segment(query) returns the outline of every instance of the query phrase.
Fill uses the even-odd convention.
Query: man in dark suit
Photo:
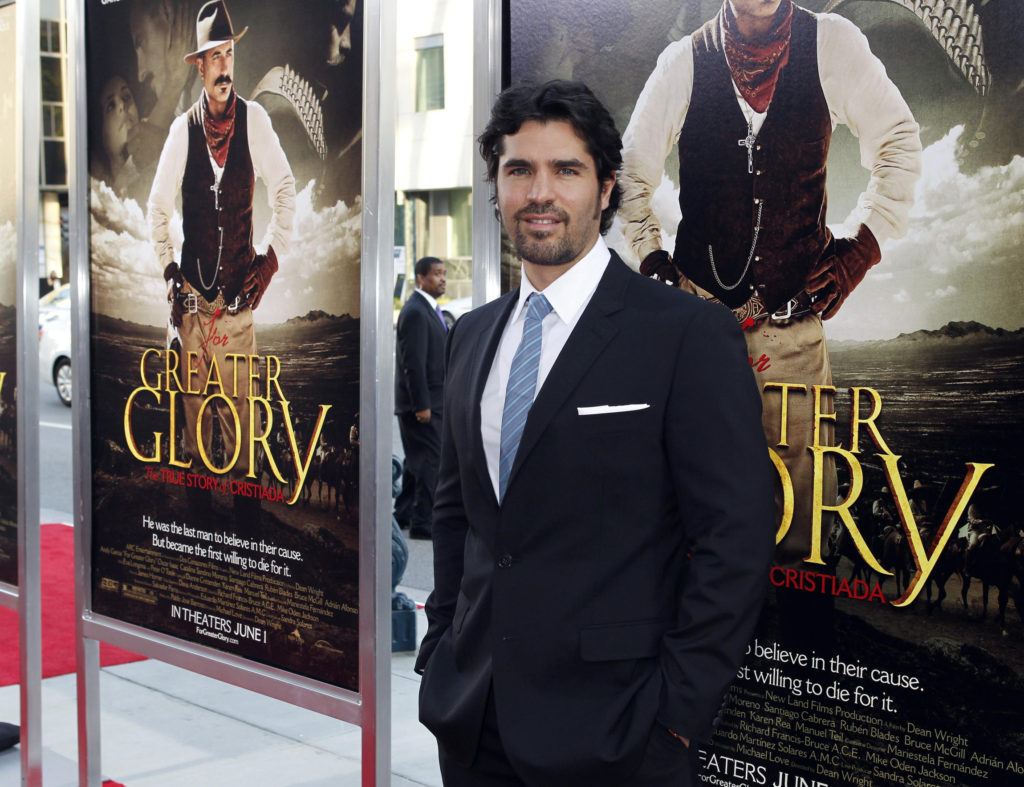
[[[396,334],[395,402],[405,457],[402,491],[396,502],[395,516],[401,526],[409,526],[411,538],[431,539],[431,518],[440,454],[443,402],[444,360],[443,356],[447,326],[436,299],[445,293],[446,269],[444,262],[434,257],[425,257],[417,261],[414,269],[417,287],[400,312]]]
[[[605,107],[580,83],[553,82],[539,87],[517,85],[500,94],[479,144],[496,189],[497,213],[523,261],[522,287],[462,318],[449,334],[441,463],[433,520],[435,588],[427,604],[429,624],[415,668],[422,673],[420,719],[438,738],[442,774],[447,787],[493,785],[680,787],[693,782],[697,759],[689,744],[707,739],[756,622],[773,548],[773,487],[757,392],[739,329],[728,310],[633,273],[602,241],[619,202],[620,138]]]

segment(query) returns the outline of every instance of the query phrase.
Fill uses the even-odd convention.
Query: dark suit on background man
[[[418,289],[410,296],[399,315],[396,332],[395,411],[398,416],[405,457],[402,491],[397,500],[395,515],[401,525],[410,527],[410,536],[417,538],[429,538],[431,533],[431,518],[440,452],[443,404],[445,323],[427,297],[435,298],[445,291],[445,267],[442,261],[427,256],[416,263]]]
[[[415,667],[423,674],[419,717],[438,739],[445,785],[613,786],[690,784],[697,759],[687,739],[706,740],[752,632],[763,594],[773,545],[773,497],[769,460],[760,423],[760,404],[740,332],[728,311],[635,274],[600,241],[593,211],[595,166],[601,188],[598,198],[609,223],[618,199],[613,187],[619,136],[603,108],[582,85],[551,83],[540,88],[515,87],[503,94],[498,104],[539,102],[555,119],[532,116],[498,134],[497,201],[501,217],[522,255],[531,290],[554,291],[544,276],[580,264],[603,272],[535,395],[500,501],[482,433],[482,400],[519,307],[519,289],[464,316],[449,335],[441,464],[434,514],[435,588],[426,606],[430,624]],[[583,119],[603,111],[613,139],[599,145],[578,129],[577,115],[563,118],[565,104],[580,101]],[[584,150],[614,146],[609,175]],[[527,133],[539,137],[539,148],[517,144]],[[520,178],[544,181],[515,193]],[[546,147],[545,135],[563,133],[558,146]]]

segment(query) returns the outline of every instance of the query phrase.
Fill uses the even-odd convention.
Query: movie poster
[[[17,522],[18,518],[16,382],[17,302],[17,225],[18,203],[17,183],[13,175],[16,169],[17,144],[16,105],[17,98],[16,61],[15,4],[0,4],[0,171],[7,173],[0,183],[0,581],[16,586],[18,577]]]
[[[730,693],[714,740],[701,751],[700,783],[715,785],[1004,785],[1024,783],[1024,595],[1024,555],[1018,498],[1024,477],[1024,316],[1021,256],[1024,233],[1024,10],[1012,0],[804,0],[808,11],[836,13],[858,27],[914,115],[922,150],[904,235],[883,242],[880,259],[825,326],[833,385],[801,388],[776,380],[771,395],[788,396],[789,420],[802,407],[816,430],[807,451],[814,470],[803,502],[814,513],[801,558],[787,561],[780,551],[759,629]],[[554,8],[534,0],[511,0],[509,7],[511,82],[571,77],[590,84],[624,132],[662,49],[697,30],[721,9],[721,0],[568,0]],[[856,232],[871,174],[892,162],[865,155],[847,125],[837,125],[827,146],[827,223],[840,237]],[[680,152],[674,137],[649,203],[661,229],[661,248],[673,253],[679,224]],[[778,460],[781,540],[800,498]],[[618,219],[607,239],[632,265],[640,264]],[[804,118],[790,116],[786,129],[772,128],[776,139],[803,132]],[[765,354],[749,358],[760,382],[774,361]],[[739,103],[727,92],[721,105],[734,112]],[[742,158],[750,151],[740,133],[735,149]],[[786,446],[769,444],[777,461]],[[754,329],[775,331],[771,318]],[[830,84],[823,92],[834,96],[842,85]]]
[[[301,14],[286,0],[165,0],[89,0],[86,5],[91,269],[92,567],[93,609],[99,613],[352,690],[358,688],[359,396],[363,14],[360,0],[304,1]]]

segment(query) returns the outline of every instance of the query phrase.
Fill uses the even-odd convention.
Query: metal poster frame
[[[362,727],[362,785],[387,784],[390,778],[390,520],[391,514],[390,453],[392,422],[392,256],[394,157],[394,0],[364,0],[363,122],[364,134],[362,174],[363,214],[361,251],[360,456],[359,621],[359,690],[355,692],[105,616],[92,611],[92,487],[91,444],[89,178],[88,174],[85,36],[85,0],[71,0],[68,7],[70,77],[74,107],[69,117],[71,146],[69,168],[74,400],[76,642],[78,661],[79,784],[89,787],[101,785],[99,646],[101,641]]]
[[[474,138],[478,137],[488,122],[492,104],[502,88],[503,32],[503,10],[506,0],[474,0],[474,41],[473,120]],[[500,295],[500,260],[501,232],[499,224],[494,219],[491,191],[484,162],[474,149],[472,172],[474,197],[472,206],[473,236],[472,240],[473,260],[473,306],[477,307]]]
[[[20,244],[25,207],[21,186],[22,178],[23,157],[16,156],[15,192],[18,196],[18,202],[16,220],[16,228],[19,245],[16,252],[18,262],[22,257],[22,250]],[[14,610],[18,610],[18,585],[0,581],[0,606]],[[16,145],[20,150],[22,137],[22,102],[17,99],[21,96],[16,95],[14,100],[16,121],[15,126]],[[17,74],[15,80],[16,87],[20,84],[23,77],[20,54],[23,41],[19,37],[17,41],[16,64]],[[0,0],[0,8],[15,4],[15,0]],[[20,284],[20,263],[17,282]],[[21,12],[16,8],[16,15]],[[18,290],[20,294],[20,285]]]
[[[19,668],[21,784],[26,787],[42,786],[41,695],[42,666],[39,508],[38,353],[38,268],[39,174],[41,110],[41,74],[39,40],[40,13],[38,3],[0,0],[0,6],[15,5],[16,45],[16,90],[21,90],[15,107],[17,223],[17,382],[19,394],[17,412],[17,485],[18,495],[17,538],[18,570],[17,587],[0,582],[0,605],[17,611],[20,643]]]

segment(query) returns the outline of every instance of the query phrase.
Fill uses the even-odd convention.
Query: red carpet
[[[65,525],[51,524],[41,526],[41,587],[43,603],[42,610],[42,674],[44,678],[75,672],[76,666],[73,546],[73,528]],[[17,684],[19,680],[18,615],[10,609],[0,607],[0,686]],[[142,656],[102,643],[100,649],[101,666],[109,666],[142,660]]]

